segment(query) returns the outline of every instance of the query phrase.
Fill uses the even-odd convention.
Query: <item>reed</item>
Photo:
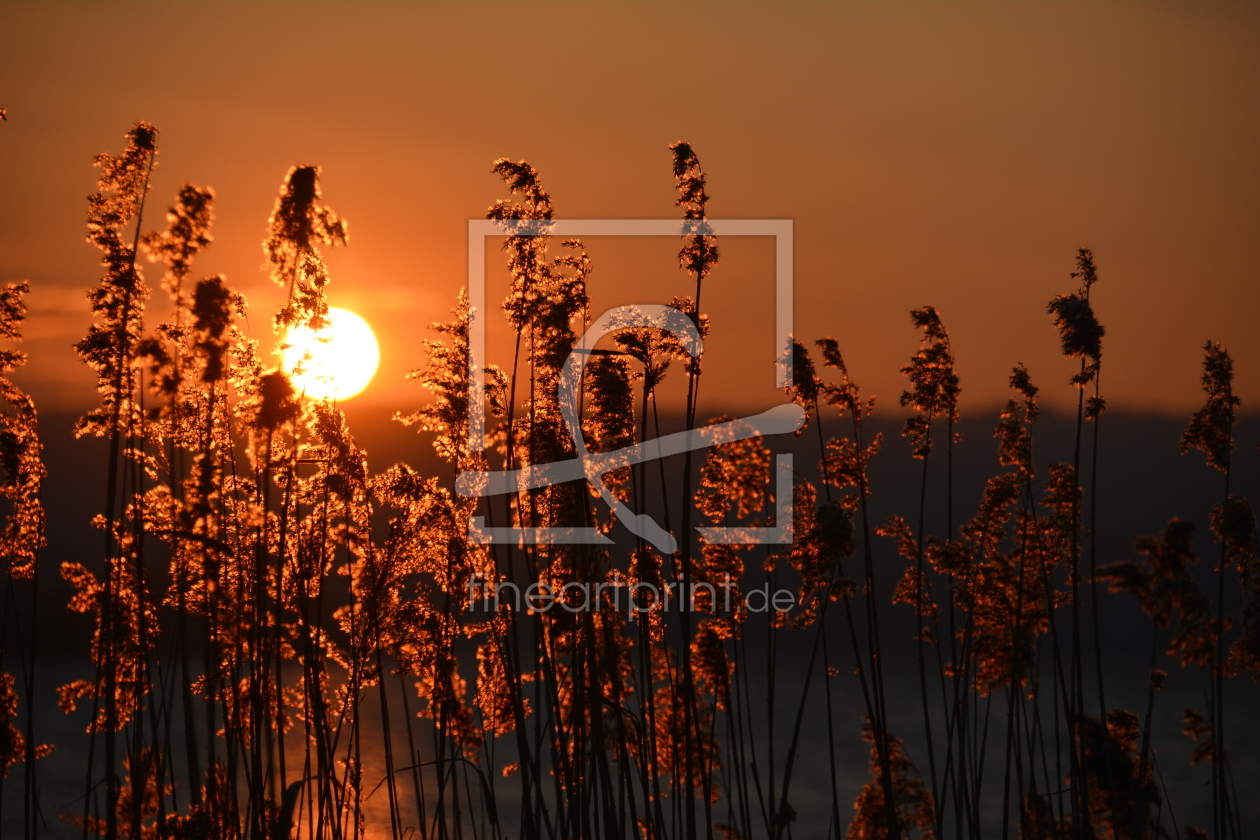
[[[453,492],[460,473],[528,467],[623,448],[660,436],[665,389],[685,390],[682,429],[733,420],[702,415],[702,361],[666,330],[633,326],[589,352],[579,385],[577,442],[570,437],[560,387],[571,348],[592,322],[591,258],[579,241],[552,242],[553,198],[527,161],[494,161],[507,193],[486,214],[503,225],[508,294],[501,305],[513,358],[485,367],[487,449],[470,441],[468,343],[474,311],[462,294],[411,377],[429,395],[422,406],[395,416],[427,439],[445,466],[433,476],[402,462],[374,471],[335,402],[307,399],[238,326],[248,304],[220,275],[197,278],[192,267],[212,242],[214,191],[190,184],[180,188],[160,230],[145,232],[143,211],[157,152],[157,128],[137,123],[119,156],[101,155],[99,191],[89,199],[89,240],[104,254],[101,282],[88,296],[95,322],[77,349],[97,378],[101,401],[75,429],[106,440],[101,557],[59,567],[75,591],[69,607],[92,618],[91,674],[59,688],[63,711],[89,706],[82,757],[83,799],[66,818],[80,836],[276,840],[283,838],[784,838],[822,824],[851,840],[996,836],[1043,840],[1166,837],[1174,803],[1196,792],[1161,789],[1155,730],[1170,669],[1207,669],[1207,713],[1185,710],[1193,761],[1211,764],[1212,838],[1247,836],[1226,740],[1227,681],[1260,674],[1260,576],[1255,514],[1235,489],[1233,361],[1219,344],[1205,347],[1205,402],[1182,439],[1225,478],[1209,527],[1220,548],[1211,595],[1195,576],[1194,525],[1174,518],[1159,536],[1138,538],[1135,559],[1098,566],[1100,443],[1102,335],[1089,294],[1098,276],[1091,251],[1077,251],[1077,290],[1048,305],[1078,392],[1072,463],[1042,464],[1034,447],[1039,391],[1019,364],[994,432],[999,466],[968,519],[954,494],[961,390],[949,334],[933,306],[911,311],[922,341],[905,368],[908,453],[885,443],[834,339],[785,347],[790,399],[806,411],[813,461],[793,478],[791,546],[721,545],[690,537],[697,523],[719,528],[779,526],[771,442],[755,437],[713,445],[704,456],[618,468],[602,478],[617,502],[654,513],[679,542],[672,555],[624,534],[584,480],[480,500]],[[45,592],[38,585],[46,525],[36,407],[7,377],[25,357],[5,349],[0,352],[0,455],[6,597],[0,627],[0,803],[17,802],[2,778],[21,765],[24,838],[48,834],[42,776],[36,639]],[[331,276],[320,249],[348,244],[347,225],[322,199],[318,166],[296,165],[285,175],[262,244],[268,272],[285,293],[273,332],[326,323]],[[718,268],[706,174],[692,145],[669,147],[682,222],[680,294],[671,301],[703,338],[713,328],[700,303]],[[1142,714],[1108,707],[1100,617],[1112,599],[1132,597],[1152,623]],[[910,455],[920,479],[899,501],[911,514],[873,524],[871,463]],[[607,545],[475,539],[476,528],[595,529]],[[917,703],[900,703],[886,650],[914,641]],[[25,282],[0,289],[0,338],[20,339]],[[760,613],[747,606],[758,589],[790,591],[792,609]],[[164,267],[162,301],[151,301],[138,258],[142,251]],[[809,778],[805,755],[826,753],[825,782]],[[868,744],[857,763],[837,747],[848,733]],[[877,535],[892,539],[903,568],[882,561]],[[547,609],[509,593],[555,592]]]

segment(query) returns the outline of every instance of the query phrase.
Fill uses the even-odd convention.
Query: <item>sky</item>
[[[144,228],[153,230],[185,181],[216,190],[215,243],[193,264],[194,277],[221,274],[250,300],[249,334],[270,346],[271,316],[282,297],[263,269],[262,237],[283,176],[295,163],[320,165],[324,200],[349,224],[349,246],[328,251],[330,304],[358,312],[376,328],[383,349],[380,372],[359,401],[385,412],[412,410],[428,397],[404,375],[423,364],[429,323],[446,319],[468,274],[467,223],[508,192],[490,169],[500,156],[532,163],[565,219],[677,218],[669,143],[690,141],[706,171],[712,218],[793,220],[796,337],[836,336],[854,379],[890,413],[905,382],[899,371],[919,345],[909,310],[934,304],[952,336],[965,413],[995,410],[1005,399],[1011,366],[1026,363],[1048,407],[1073,409],[1076,395],[1045,304],[1078,285],[1070,276],[1078,247],[1092,248],[1100,275],[1091,297],[1106,331],[1101,388],[1113,410],[1176,415],[1197,408],[1203,343],[1210,337],[1233,354],[1244,411],[1260,399],[1260,5],[1252,3],[463,3],[10,3],[0,5],[0,108],[0,283],[29,278],[28,365],[16,378],[47,410],[80,411],[94,403],[93,378],[71,347],[91,323],[84,292],[99,280],[98,253],[84,241],[85,198],[95,187],[94,155],[122,151],[124,131],[141,119],[160,127],[160,154]],[[721,239],[722,261],[704,288],[703,309],[712,317],[701,413],[755,410],[783,400],[773,387],[774,243],[756,237]],[[693,288],[676,263],[677,240],[589,239],[595,312],[623,303],[660,303]],[[502,258],[490,242],[490,295],[503,295]],[[490,333],[491,360],[506,364],[506,334],[500,325]]]

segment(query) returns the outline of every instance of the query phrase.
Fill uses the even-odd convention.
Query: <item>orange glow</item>
[[[329,308],[329,326],[317,332],[304,327],[291,330],[285,339],[286,345],[282,354],[282,367],[290,377],[296,390],[312,399],[346,399],[361,393],[373,378],[380,361],[379,345],[371,328],[362,317],[345,309]]]

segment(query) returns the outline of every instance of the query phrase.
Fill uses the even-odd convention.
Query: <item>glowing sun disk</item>
[[[330,308],[328,315],[329,325],[317,332],[304,328],[290,329],[283,342],[287,345],[282,354],[282,368],[289,376],[296,391],[312,399],[346,399],[360,393],[370,382],[378,367],[380,358],[379,346],[371,328],[365,320],[356,314],[344,309]]]

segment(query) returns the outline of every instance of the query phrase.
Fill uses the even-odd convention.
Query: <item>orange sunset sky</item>
[[[17,377],[45,409],[77,410],[93,404],[92,376],[70,348],[90,324],[84,292],[98,280],[97,252],[84,241],[85,198],[95,187],[94,154],[122,151],[124,131],[143,118],[163,132],[145,228],[157,228],[179,185],[188,181],[217,190],[215,242],[194,264],[194,277],[220,273],[251,300],[249,330],[266,344],[280,294],[263,273],[260,239],[284,174],[293,163],[322,165],[324,199],[349,225],[350,247],[329,251],[331,304],[356,311],[375,326],[382,344],[382,369],[359,401],[391,412],[425,399],[402,375],[421,364],[428,323],[445,317],[466,277],[466,225],[507,192],[489,169],[495,158],[525,159],[538,168],[562,218],[676,218],[669,142],[691,141],[707,171],[713,218],[791,218],[795,224],[795,325],[800,339],[836,335],[856,380],[892,412],[903,382],[897,370],[918,347],[908,310],[933,303],[953,335],[966,413],[1005,401],[1008,370],[1022,360],[1052,407],[1076,403],[1045,303],[1076,286],[1069,276],[1078,246],[1093,248],[1101,276],[1092,300],[1106,328],[1102,389],[1113,409],[1180,414],[1198,406],[1201,347],[1209,337],[1225,345],[1235,359],[1244,411],[1260,399],[1260,3],[468,3],[7,3],[0,6],[0,108],[0,282],[30,279],[29,364]],[[754,408],[782,400],[772,389],[773,255],[769,239],[726,240],[702,307],[713,317],[701,411]],[[595,306],[658,302],[692,291],[668,240],[590,240]],[[499,298],[505,281],[496,252],[491,287]]]

